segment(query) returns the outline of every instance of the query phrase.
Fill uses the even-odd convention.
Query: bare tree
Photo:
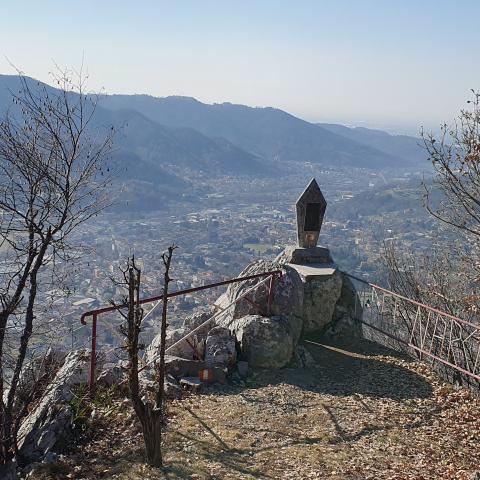
[[[141,272],[135,263],[134,257],[128,260],[126,267],[122,272],[123,276],[123,284],[128,290],[128,294],[124,300],[123,304],[118,306],[118,310],[125,320],[125,324],[120,328],[125,338],[125,344],[128,355],[128,374],[129,394],[133,407],[142,426],[145,448],[146,461],[151,465],[157,467],[162,467],[163,463],[161,443],[162,439],[162,431],[166,421],[164,400],[165,356],[167,321],[168,291],[170,280],[170,269],[173,252],[176,248],[173,244],[162,257],[164,268],[163,304],[161,326],[161,340],[156,379],[157,383],[154,399],[142,398],[139,383],[139,352],[142,347],[139,343],[139,339],[144,315],[139,299],[141,280]],[[123,306],[127,306],[127,313],[122,312]]]
[[[473,324],[478,323],[478,295],[472,293],[472,286],[467,276],[463,274],[467,266],[460,264],[446,252],[438,252],[434,250],[421,258],[413,255],[399,255],[392,244],[385,247],[384,259],[386,263],[389,284],[391,289],[407,298],[470,322]],[[395,302],[395,318],[377,316],[377,323],[384,321],[384,325],[375,325],[418,347],[425,345],[430,349],[432,354],[468,371],[474,371],[478,361],[480,349],[479,333],[474,326],[446,319],[444,315],[438,315],[434,312],[418,309],[417,305],[401,299]],[[445,378],[458,384],[479,385],[471,377],[437,362],[436,366]],[[433,363],[432,358],[415,351],[415,355]],[[392,347],[402,349],[402,345],[394,341]]]
[[[443,197],[437,202],[431,202],[432,189],[425,184],[425,190],[426,206],[430,214],[439,220],[478,239],[480,235],[480,94],[473,91],[473,100],[469,101],[470,109],[462,109],[453,126],[443,125],[439,137],[431,133],[422,132],[422,136],[426,150],[435,170],[433,188],[438,189]]]
[[[109,183],[105,161],[111,146],[113,130],[108,130],[101,135],[95,134],[92,124],[98,97],[85,94],[85,77],[82,73],[74,74],[67,71],[55,76],[56,90],[20,75],[20,91],[12,92],[13,106],[0,123],[0,251],[2,256],[0,278],[0,464],[7,464],[18,453],[17,432],[22,419],[27,412],[30,398],[18,403],[18,386],[26,360],[35,325],[39,322],[38,311],[45,275],[55,275],[58,265],[71,259],[71,236],[78,226],[97,214],[109,204],[105,189]]]
[[[433,248],[425,255],[405,255],[401,258],[392,246],[386,246],[384,257],[389,282],[393,289],[410,298],[436,307],[453,315],[466,316],[478,313],[480,306],[480,296],[478,292],[478,281],[480,277],[479,239],[480,235],[480,94],[472,90],[473,99],[467,102],[470,108],[461,110],[452,126],[443,124],[439,135],[422,131],[422,137],[426,153],[434,168],[433,183],[424,181],[424,204],[428,212],[439,221],[442,229],[454,231],[455,241],[445,242],[441,249]]]

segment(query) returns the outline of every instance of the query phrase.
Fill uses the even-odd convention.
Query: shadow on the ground
[[[314,340],[305,340],[304,344],[315,360],[315,366],[302,369],[285,368],[278,370],[266,370],[257,372],[245,382],[245,386],[233,388],[237,394],[239,389],[250,388],[258,388],[269,384],[284,383],[292,384],[302,389],[330,395],[345,396],[355,394],[379,398],[389,398],[398,400],[420,398],[428,398],[432,396],[432,388],[426,379],[420,375],[398,364],[383,357],[394,357],[400,359],[409,360],[406,356],[378,344],[364,339],[346,340],[326,340],[321,338]],[[230,387],[226,387],[221,393],[229,394]]]
[[[257,395],[255,389],[269,385],[282,384],[292,385],[301,390],[340,397],[354,395],[366,414],[375,416],[372,403],[362,397],[395,399],[400,400],[432,397],[432,389],[427,380],[399,363],[398,359],[408,359],[397,352],[365,339],[345,339],[327,340],[323,338],[310,338],[303,343],[316,361],[312,368],[289,368],[259,371],[247,379],[244,385],[210,386],[215,395],[239,394],[248,403],[261,413],[276,415],[303,414],[310,406],[323,408],[327,422],[333,427],[311,436],[290,424],[287,433],[282,422],[273,425],[245,424],[241,429],[252,430],[259,438],[264,431],[270,438],[282,439],[282,446],[311,445],[338,445],[349,444],[377,432],[396,428],[395,422],[365,423],[353,429],[341,421],[342,409],[334,402],[319,400],[310,395],[287,395],[277,399],[277,393]],[[198,462],[199,458],[235,473],[241,478],[269,479],[268,470],[249,461],[252,455],[278,448],[278,442],[240,447],[218,430],[205,412],[194,410],[185,405],[185,409],[199,428],[189,432],[182,428],[168,428],[173,442],[168,442],[168,469],[148,476],[152,479],[209,478],[220,478],[205,470],[206,466]],[[111,478],[115,473],[121,479],[126,477],[121,474],[130,468],[139,473],[128,477],[135,480],[142,478],[140,471],[143,458],[143,447],[138,443],[128,454],[107,452],[91,466],[94,476],[84,475],[84,478]],[[112,438],[114,444],[122,445],[120,438]]]

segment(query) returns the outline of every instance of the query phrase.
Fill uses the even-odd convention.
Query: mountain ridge
[[[163,204],[173,198],[195,198],[197,179],[227,176],[268,177],[288,174],[292,169],[303,168],[306,162],[326,168],[351,167],[372,169],[399,168],[418,169],[424,160],[414,137],[402,136],[395,137],[383,132],[359,128],[354,130],[338,124],[313,124],[275,107],[252,107],[228,102],[208,104],[191,97],[178,96],[156,97],[145,94],[100,95],[92,126],[95,129],[114,127],[117,133],[112,154],[116,179],[121,185],[122,195],[129,198],[129,203],[141,209],[152,209],[152,204]],[[18,92],[21,84],[19,75],[0,75],[0,113],[15,107],[12,102],[12,92]],[[58,91],[55,87],[25,76],[30,88],[45,88],[50,94]]]

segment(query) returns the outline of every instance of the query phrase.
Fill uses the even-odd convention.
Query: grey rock
[[[244,378],[248,376],[249,366],[248,362],[246,361],[239,361],[237,364],[237,371],[240,376]]]
[[[225,384],[227,378],[228,370],[227,368],[223,368],[220,366],[214,366],[213,368],[212,366],[213,374],[213,382],[223,384]]]
[[[344,335],[362,337],[362,330],[361,323],[356,319],[361,319],[363,310],[358,295],[350,278],[344,274],[342,274],[342,287],[340,296],[335,307],[334,316],[333,320],[326,333],[330,336],[340,336]]]
[[[171,399],[178,399],[182,398],[182,389],[180,385],[176,379],[172,375],[166,374],[164,381],[164,391],[167,397]]]
[[[193,392],[194,392],[198,393],[202,387],[202,383],[198,377],[184,377],[180,379],[180,385],[184,388]]]
[[[66,351],[58,347],[49,347],[45,353],[35,358],[31,361],[23,368],[19,381],[16,394],[19,400],[25,399],[30,397],[32,392],[32,387],[38,390],[46,387],[53,378],[56,373],[63,364],[67,355]]]
[[[214,327],[208,334],[205,344],[205,356],[204,361],[207,366],[221,366],[228,367],[234,365],[236,358],[235,338],[226,327]]]
[[[195,313],[186,317],[183,322],[183,328],[187,331],[191,331],[204,323],[211,318],[214,312],[212,311],[205,312],[201,312]],[[207,324],[196,332],[197,338],[206,338],[207,335],[212,326],[211,324]]]
[[[20,452],[24,458],[31,462],[43,459],[49,451],[60,452],[70,443],[72,434],[72,419],[73,413],[69,403],[72,399],[74,394],[74,388],[87,383],[89,378],[89,355],[84,351],[74,351],[67,356],[63,365],[57,373],[40,400],[38,406],[25,418],[20,427],[18,435]]]
[[[361,309],[354,286],[331,262],[331,257],[328,249],[321,247],[309,248],[287,247],[274,261],[258,260],[247,266],[238,276],[247,276],[280,269],[282,277],[276,279],[273,290],[273,301],[269,307],[269,281],[248,293],[248,300],[241,298],[245,292],[261,282],[262,277],[231,284],[223,295],[215,303],[218,308],[226,310],[215,321],[216,325],[233,331],[237,339],[242,345],[242,359],[248,360],[253,368],[261,366],[273,368],[278,368],[288,363],[295,347],[302,336],[328,331],[336,335],[343,331],[356,335],[361,335],[358,323],[352,320]],[[261,357],[268,349],[262,346],[262,341],[273,346],[267,357]],[[225,308],[233,302],[233,307]],[[258,335],[257,341],[253,338]]]
[[[108,364],[98,376],[97,379],[97,384],[102,386],[109,387],[119,384],[125,379],[126,375],[125,365],[119,364]]]
[[[148,364],[157,363],[160,352],[161,336],[161,332],[159,332],[152,341],[145,352],[144,359]],[[168,329],[166,336],[166,349],[190,332],[190,329],[182,327],[177,329]],[[194,355],[193,351],[186,341],[169,350],[168,354],[174,356],[190,359],[192,359]],[[190,339],[191,344],[195,339]]]
[[[294,346],[293,336],[288,321],[284,318],[280,316],[264,317],[257,315],[248,315],[233,321],[231,328],[240,344],[242,359],[246,360],[252,368],[280,368],[286,365],[290,360],[293,352]]]
[[[55,452],[50,452],[47,452],[43,459],[42,463],[48,463],[53,462],[57,460],[58,456]]]
[[[11,461],[13,462],[10,462],[5,465],[0,465],[0,479],[3,480],[17,480],[19,477],[17,473],[17,465],[15,461]]]
[[[275,315],[280,315],[287,320],[290,326],[290,330],[295,342],[299,340],[302,330],[302,320],[303,288],[301,279],[297,272],[290,268],[271,261],[261,259],[249,264],[238,276],[248,276],[267,271],[280,270],[284,271],[282,277],[276,279],[273,294],[273,300],[270,313],[268,308],[269,280],[248,295],[249,301],[242,299],[228,310],[228,314],[219,317],[216,321],[217,325],[229,328],[231,323],[236,319],[249,315],[257,315],[266,316],[270,314]],[[217,303],[227,304],[238,298],[253,286],[261,282],[262,278],[240,282],[230,285],[223,297],[219,299]]]
[[[165,357],[165,366],[166,372],[172,375],[177,378],[188,376],[197,376],[199,371],[200,370],[205,368],[205,363],[202,361],[188,359],[167,355]]]
[[[303,334],[305,334],[321,331],[333,320],[336,304],[340,296],[342,285],[342,274],[336,269],[333,274],[319,278],[315,278],[305,281],[304,286],[304,298],[302,311],[303,325]]]
[[[292,359],[289,366],[296,368],[300,368],[309,369],[314,368],[318,366],[317,362],[315,360],[308,350],[302,345],[297,345],[292,356]]]

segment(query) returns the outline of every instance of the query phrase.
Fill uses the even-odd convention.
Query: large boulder
[[[346,275],[342,273],[342,286],[339,299],[336,304],[332,322],[327,326],[326,335],[338,337],[346,335],[360,337],[362,336],[362,330],[361,323],[357,320],[362,318],[363,309],[358,295],[351,279]]]
[[[154,338],[148,347],[145,353],[144,358],[147,364],[153,364],[159,358],[161,341],[161,331]],[[184,358],[191,359],[194,357],[194,351],[186,341],[185,341],[172,348],[168,351],[168,355],[176,356]],[[180,328],[167,330],[165,347],[167,348],[171,347],[175,343],[191,331],[181,326]],[[190,341],[193,346],[192,339]]]
[[[338,270],[334,270],[331,274],[310,278],[306,278],[303,282],[303,293],[304,299],[302,307],[303,329],[303,335],[307,334],[321,331],[333,321],[337,302],[340,297],[342,288],[342,275]]]
[[[336,307],[342,293],[343,277],[333,264],[326,264],[318,275],[304,274],[300,265],[288,263],[282,264],[277,261],[257,260],[246,267],[239,276],[247,276],[267,271],[282,270],[282,277],[276,279],[273,291],[273,300],[270,311],[268,307],[269,281],[259,287],[248,294],[246,299],[241,299],[217,318],[216,324],[228,328],[233,320],[249,315],[280,315],[288,322],[295,345],[301,336],[324,330],[335,319]],[[216,302],[220,308],[224,308],[236,299],[240,298],[249,289],[262,281],[258,278],[229,285],[227,292]],[[291,253],[287,252],[279,255],[276,259],[290,260]],[[314,264],[308,266],[323,266]]]
[[[250,315],[258,315],[262,316],[275,315],[281,315],[289,324],[289,329],[296,343],[302,334],[302,322],[303,288],[300,276],[291,268],[268,260],[260,259],[250,264],[240,273],[239,277],[249,276],[263,272],[278,270],[282,271],[281,279],[277,276],[275,281],[270,311],[268,303],[270,284],[269,280],[252,291],[247,295],[247,299],[243,298],[226,310],[224,314],[217,317],[216,321],[217,325],[229,328],[233,320]],[[265,278],[258,278],[231,284],[224,295],[217,300],[216,305],[220,308],[224,308],[232,302],[241,297],[245,292],[261,282]]]
[[[25,418],[20,427],[18,434],[20,452],[23,458],[30,462],[41,460],[47,453],[52,451],[58,453],[62,453],[72,440],[73,430],[73,412],[70,403],[74,396],[75,388],[82,384],[87,384],[89,377],[89,354],[84,351],[74,351],[67,356],[63,365],[57,373],[43,395],[35,409]]]
[[[288,247],[273,261],[261,259],[250,264],[240,273],[239,277],[251,276],[263,272],[281,271],[282,275],[276,277],[273,291],[270,292],[270,280],[261,285],[262,277],[231,284],[226,291],[215,303],[216,308],[222,313],[216,316],[215,324],[233,331],[241,346],[242,358],[246,359],[253,368],[260,366],[274,368],[285,365],[291,358],[300,338],[316,333],[337,332],[361,335],[355,316],[361,315],[361,309],[355,289],[351,281],[339,271],[333,262],[328,249],[321,247],[303,249],[296,247]],[[273,293],[271,305],[269,303],[269,292]],[[296,355],[299,364],[302,356]]]
[[[292,333],[289,322],[283,317],[279,316],[266,317],[258,315],[247,315],[232,321],[230,327],[240,345],[241,351],[241,358],[247,361],[250,366],[254,368],[280,368],[288,364],[291,359],[294,348],[294,336]]]
[[[204,361],[207,366],[213,366],[230,367],[235,364],[237,355],[235,342],[235,338],[226,327],[216,327],[211,329],[206,339],[205,346],[205,356]]]

